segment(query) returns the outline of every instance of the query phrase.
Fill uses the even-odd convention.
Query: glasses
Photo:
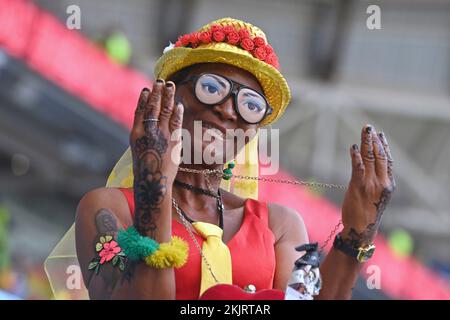
[[[180,82],[179,85],[183,83],[193,81],[194,85],[194,90],[196,98],[202,103],[209,106],[219,105],[228,99],[230,95],[233,95],[235,111],[246,122],[250,124],[259,124],[264,118],[272,113],[272,109],[264,96],[256,91],[246,86],[229,79],[223,76],[207,73],[198,75],[194,75]]]

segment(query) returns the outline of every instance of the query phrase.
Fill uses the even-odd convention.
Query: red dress
[[[244,207],[244,216],[242,224],[239,230],[227,244],[232,258],[232,272],[233,284],[243,288],[250,284],[254,285],[258,291],[264,289],[272,289],[275,271],[275,253],[274,248],[275,238],[268,225],[268,209],[266,203],[257,201],[252,199],[246,199]],[[175,269],[176,289],[176,299],[186,299],[193,300],[198,299],[200,290],[201,270],[201,257],[187,230],[182,223],[173,218],[172,229],[172,234],[180,237],[187,241],[189,245],[189,256],[186,264],[179,269]],[[130,209],[131,214],[134,215],[134,199],[132,189],[119,188],[123,193],[127,199]],[[201,247],[204,239],[195,233],[197,241]]]

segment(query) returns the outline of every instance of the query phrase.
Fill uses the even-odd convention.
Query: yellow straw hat
[[[262,125],[266,125],[275,121],[283,114],[291,98],[290,91],[287,82],[278,69],[278,59],[273,49],[267,42],[266,35],[257,27],[243,21],[231,18],[222,18],[205,25],[195,32],[181,36],[176,43],[171,45],[164,50],[164,54],[160,57],[156,64],[154,73],[156,78],[167,79],[176,72],[189,66],[200,63],[222,63],[229,64],[248,71],[254,75],[260,83],[267,99],[274,111],[263,120]]]

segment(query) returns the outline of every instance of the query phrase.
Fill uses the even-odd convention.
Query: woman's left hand
[[[342,219],[344,227],[342,234],[343,240],[353,247],[359,247],[372,243],[377,233],[383,212],[390,200],[395,187],[395,182],[393,174],[393,163],[388,142],[383,132],[377,134],[374,127],[370,125],[365,125],[362,130],[360,150],[356,144],[352,146],[350,151],[352,162],[352,174],[348,189],[345,196],[342,208]]]

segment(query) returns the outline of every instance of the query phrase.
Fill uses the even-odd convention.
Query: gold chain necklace
[[[310,187],[321,187],[325,188],[336,189],[344,191],[347,190],[347,186],[341,185],[324,183],[312,182],[307,182],[299,180],[280,179],[260,177],[256,177],[239,175],[229,175],[237,179],[248,180],[254,180],[266,182],[278,183],[282,183],[296,185],[302,185]],[[203,169],[203,170],[183,168],[184,167],[179,167],[179,170],[183,172],[194,173],[199,174],[210,175],[215,176],[222,179],[223,174],[222,170],[216,169]]]
[[[237,179],[259,181],[275,183],[280,183],[296,185],[301,185],[311,187],[318,187],[334,189],[343,191],[347,190],[347,187],[343,185],[313,182],[307,182],[299,180],[283,179],[247,176],[230,174],[230,176]],[[214,274],[210,265],[191,229],[188,224],[189,223],[184,217],[179,206],[176,201],[172,198],[173,205],[184,225],[191,237],[209,271],[217,284],[218,281]],[[180,171],[185,172],[205,175],[207,184],[209,190],[212,191],[212,187],[207,176],[214,176],[221,179],[223,176],[223,171],[219,169],[190,169],[182,167],[178,167]],[[322,254],[324,249],[342,224],[342,220],[339,220],[338,224],[332,230],[327,238],[319,249],[319,254]]]

